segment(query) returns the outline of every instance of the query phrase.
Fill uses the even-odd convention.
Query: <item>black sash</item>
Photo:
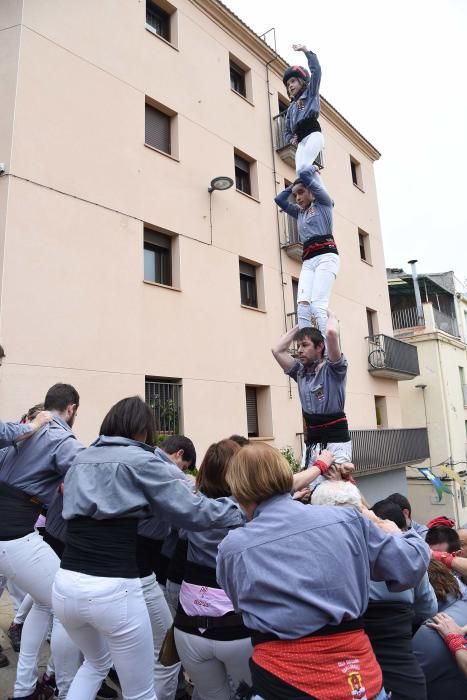
[[[312,117],[305,118],[297,122],[294,133],[297,136],[298,142],[302,141],[305,137],[314,132],[321,131],[321,128],[317,118],[314,116],[310,116]]]
[[[319,444],[323,447],[330,443],[342,443],[350,441],[350,436],[347,419],[344,412],[340,412],[333,414],[311,414],[303,411],[303,415],[306,425],[306,437],[305,441],[308,447]]]
[[[0,541],[18,539],[33,532],[35,523],[42,509],[42,505],[38,498],[26,493],[17,487],[0,480],[0,511],[1,515],[0,528]]]

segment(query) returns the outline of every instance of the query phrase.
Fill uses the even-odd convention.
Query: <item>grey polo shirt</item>
[[[341,355],[340,359],[335,362],[327,360],[320,366],[317,372],[313,369],[309,369],[297,360],[289,371],[285,369],[285,373],[297,382],[300,399],[303,411],[312,414],[333,414],[345,411],[345,392],[348,363],[345,357]]]

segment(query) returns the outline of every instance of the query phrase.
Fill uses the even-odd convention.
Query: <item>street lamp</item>
[[[229,189],[234,185],[233,181],[230,177],[224,176],[219,176],[212,179],[209,187],[207,192],[211,193],[216,190],[222,191]]]

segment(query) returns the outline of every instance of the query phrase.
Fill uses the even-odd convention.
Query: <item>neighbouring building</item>
[[[466,466],[467,428],[467,298],[464,293],[457,291],[453,272],[430,274],[407,274],[400,268],[387,270],[394,334],[417,348],[420,368],[419,376],[400,385],[400,392],[403,426],[408,427],[427,425],[430,457],[424,465],[433,467],[434,474],[444,476],[438,466],[448,466],[458,473],[464,486],[457,481],[445,476],[444,481],[453,494],[444,494],[440,502],[431,485],[414,469],[407,470],[409,494],[415,517],[428,514],[431,518],[442,513],[453,517],[461,524],[467,522]],[[418,285],[420,303],[417,304],[416,289]]]
[[[2,107],[0,118],[0,158],[7,171],[0,179],[1,339],[8,355],[2,371],[1,416],[12,418],[42,397],[48,386],[59,380],[75,383],[83,398],[75,430],[85,442],[94,438],[107,408],[121,397],[137,393],[147,397],[162,432],[184,431],[194,439],[201,456],[210,442],[236,432],[299,452],[302,424],[297,391],[276,365],[269,348],[293,320],[300,256],[294,224],[273,202],[275,194],[294,178],[294,151],[283,139],[284,112],[288,103],[281,76],[287,64],[261,39],[218,0],[148,0],[144,2],[12,0],[0,4]],[[393,338],[373,165],[381,154],[324,98],[321,122],[327,146],[320,158],[324,180],[335,201],[335,235],[341,256],[341,268],[331,303],[340,320],[343,348],[350,362],[347,408],[355,444],[355,459],[363,488],[370,500],[388,489],[406,490],[405,467],[428,456],[424,422],[402,429],[397,381],[418,375],[417,350]],[[208,189],[214,177],[232,178],[235,186],[225,191]],[[226,179],[211,186],[228,186]]]

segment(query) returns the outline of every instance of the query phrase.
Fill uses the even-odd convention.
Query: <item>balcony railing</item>
[[[299,239],[297,220],[284,212],[281,213],[282,221],[282,239],[283,241],[282,246],[288,256],[300,262],[302,259],[303,247]]]
[[[396,310],[392,312],[392,325],[394,330],[399,330],[408,328],[412,328],[425,325],[425,320],[421,309],[420,316],[417,307],[409,307],[404,309]]]
[[[397,429],[390,429],[380,428],[371,430],[351,430],[352,448],[356,476],[362,476],[422,462],[429,457],[429,449],[427,428]]]
[[[146,402],[151,408],[154,413],[157,433],[161,434],[176,434],[180,432],[181,426],[181,384],[173,382],[145,381],[145,394]]]
[[[423,462],[430,457],[427,428],[396,429],[377,428],[379,429],[349,430],[352,441],[352,459],[355,466],[355,477],[370,475]],[[303,433],[299,433],[302,449],[304,437]]]
[[[285,137],[285,126],[286,112],[282,112],[273,118],[274,131],[275,149],[283,160],[294,168],[295,168],[295,155],[297,147],[288,142]],[[324,161],[322,152],[320,152],[314,163],[320,168],[324,168]]]
[[[401,380],[408,380],[418,376],[419,372],[418,354],[417,347],[383,334],[378,334],[367,338],[368,342],[368,371],[373,375],[386,378]]]
[[[444,313],[433,307],[433,311],[436,328],[440,330],[453,336],[458,337],[459,335],[458,327],[456,318]]]

